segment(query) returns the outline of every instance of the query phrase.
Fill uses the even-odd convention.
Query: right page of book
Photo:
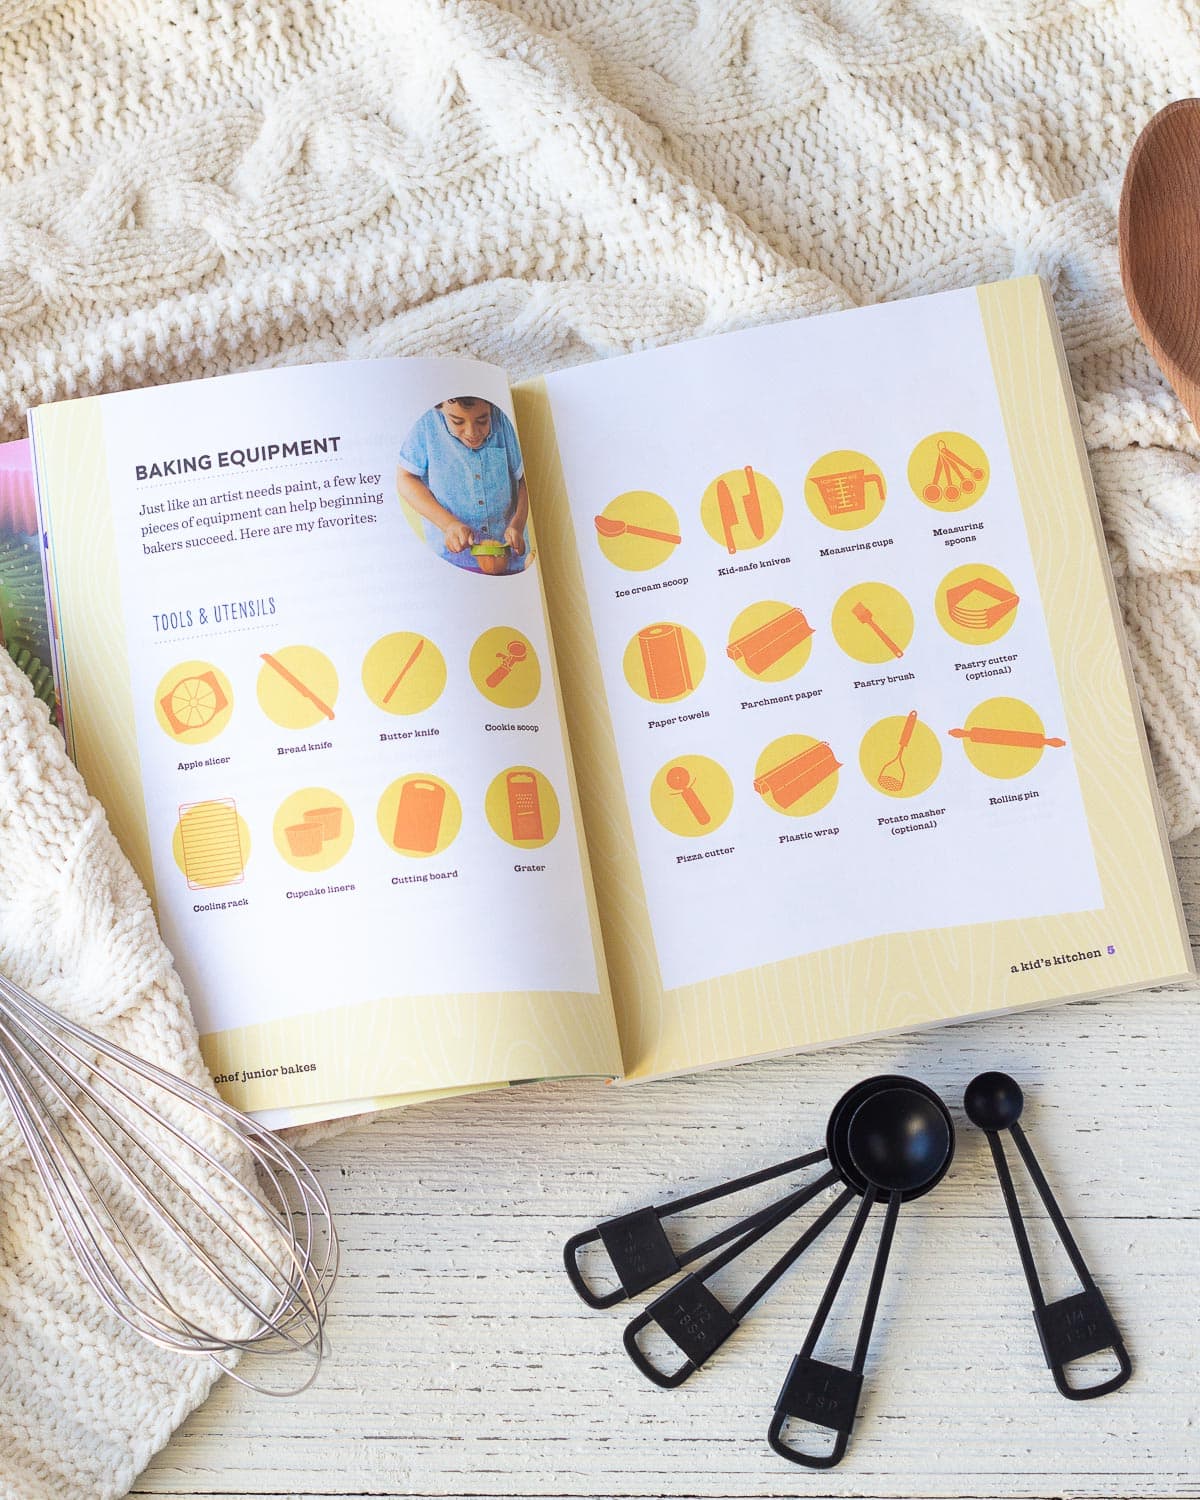
[[[1040,281],[1030,278],[684,344],[562,372],[518,396],[518,420],[544,510],[574,534],[563,576],[548,581],[628,1076],[637,1077],[1184,975],[1191,962],[1057,331]]]

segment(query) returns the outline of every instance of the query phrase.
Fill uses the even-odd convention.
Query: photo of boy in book
[[[515,430],[506,413],[480,396],[447,398],[421,415],[401,445],[396,479],[399,497],[420,517],[427,544],[446,561],[462,569],[494,575],[522,572],[528,559],[528,498],[523,462]]]

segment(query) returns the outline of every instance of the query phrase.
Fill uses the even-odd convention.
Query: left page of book
[[[151,895],[193,1006],[205,1056],[225,1096],[241,1108],[332,1115],[390,1098],[544,1076],[619,1072],[619,1053],[561,713],[534,531],[504,372],[467,360],[411,358],[277,369],[61,403],[34,411],[30,423],[47,555],[59,679],[70,749]]]

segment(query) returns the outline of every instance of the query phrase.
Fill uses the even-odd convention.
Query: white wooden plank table
[[[247,1497],[737,1497],[796,1496],[949,1497],[1200,1496],[1200,1011],[1195,994],[1157,993],[1062,1007],[625,1090],[584,1083],[547,1085],[450,1101],[368,1123],[310,1150],[339,1219],[345,1257],[328,1327],[333,1353],[314,1388],[294,1401],[272,1401],[224,1381],[134,1486],[134,1496]],[[560,1247],[569,1234],[600,1219],[821,1145],[828,1108],[854,1079],[884,1071],[916,1074],[941,1090],[955,1113],[959,1153],[944,1184],[902,1212],[851,1450],[839,1470],[813,1473],[779,1461],[764,1442],[770,1410],[842,1238],[837,1228],[816,1245],[722,1351],[680,1391],[659,1391],[634,1371],[619,1346],[631,1305],[598,1314],[577,1301],[561,1268]],[[1009,1070],[1026,1085],[1025,1126],[1132,1351],[1136,1374],[1125,1390],[1089,1404],[1058,1397],[1040,1355],[1021,1271],[984,1140],[962,1120],[962,1086],[985,1067]],[[1175,848],[1192,934],[1200,934],[1200,834]],[[851,1298],[820,1353],[847,1358],[858,1304]],[[1049,1284],[1051,1296],[1072,1290],[1065,1273]]]

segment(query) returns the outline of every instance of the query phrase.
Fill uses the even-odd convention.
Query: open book
[[[1187,975],[1192,964],[1057,330],[1043,286],[1033,278],[702,340],[569,370],[511,389],[503,370],[463,359],[403,359],[277,369],[51,405],[29,419],[53,605],[59,685],[72,752],[149,890],[193,1004],[206,1058],[227,1098],[278,1125],[535,1077],[581,1075],[638,1079]]]

